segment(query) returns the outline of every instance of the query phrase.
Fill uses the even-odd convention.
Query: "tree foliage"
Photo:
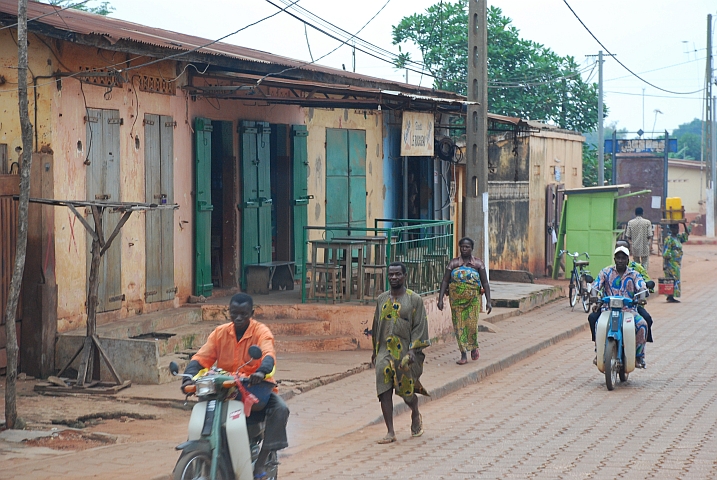
[[[597,85],[585,82],[573,57],[562,57],[543,45],[521,38],[518,29],[511,24],[511,19],[502,15],[501,8],[489,7],[487,22],[488,52],[488,109],[493,113],[553,123],[560,127],[581,132],[594,130],[597,123]],[[424,68],[435,77],[434,88],[466,94],[468,51],[467,29],[468,23],[467,0],[456,0],[455,3],[441,2],[430,7],[423,13],[404,17],[393,29],[393,43],[400,46],[403,42],[411,42],[419,48]],[[403,69],[414,61],[408,53],[401,53],[395,66]]]
[[[594,144],[583,143],[583,187],[589,187],[598,186],[598,151]],[[611,183],[612,175],[612,155],[606,154],[604,157],[604,179],[607,185]]]
[[[98,6],[89,6],[90,2],[81,4],[81,0],[49,0],[49,4],[63,8],[68,8],[66,7],[100,15],[106,16],[113,12],[115,9],[111,6],[109,1],[101,1]]]
[[[695,118],[691,122],[679,125],[677,129],[673,130],[672,136],[678,139],[678,152],[675,154],[671,153],[669,157],[697,160],[701,159],[702,135],[703,122],[699,119]]]

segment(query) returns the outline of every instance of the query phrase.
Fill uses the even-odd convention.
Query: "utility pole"
[[[716,210],[715,195],[715,166],[714,162],[715,144],[713,140],[714,126],[714,119],[712,88],[713,67],[712,56],[712,14],[707,15],[707,52],[705,80],[705,121],[703,127],[703,160],[706,165],[706,179],[705,184],[707,195],[706,221],[705,224],[707,236],[713,237],[715,234],[715,214]]]
[[[18,349],[16,330],[16,317],[20,291],[26,256],[30,183],[30,172],[32,160],[32,136],[33,126],[29,121],[28,100],[28,85],[27,81],[28,63],[27,0],[18,0],[18,36],[17,40],[18,50],[18,91],[19,117],[21,129],[22,148],[20,172],[20,190],[18,210],[18,230],[13,273],[10,285],[6,310],[6,342],[7,366],[6,371],[5,414],[6,424],[9,429],[22,428],[18,421],[16,403],[16,388]]]
[[[604,141],[603,118],[604,114],[603,99],[603,53],[601,49],[598,54],[599,80],[598,116],[598,186],[604,186]],[[612,162],[616,162],[614,158]]]
[[[488,233],[485,225],[488,214],[488,163],[487,138],[487,0],[469,0],[468,49],[468,102],[466,124],[466,187],[464,235],[473,239],[479,252],[483,249],[484,261],[488,267],[487,249]]]
[[[353,43],[352,56],[353,71],[355,74],[356,68],[356,57],[355,40]]]

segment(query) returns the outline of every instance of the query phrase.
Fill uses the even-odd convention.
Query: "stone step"
[[[325,351],[336,351],[355,350],[359,348],[357,340],[349,336],[334,335],[328,336],[295,336],[277,335],[275,338],[275,347],[278,353],[295,353]]]
[[[114,321],[110,323],[97,326],[97,333],[99,337],[106,338],[116,338],[118,339],[135,338],[141,335],[153,332],[159,332],[176,327],[189,324],[198,323],[202,321],[202,313],[201,308],[184,308],[172,309],[170,312],[166,311],[160,311],[147,314],[138,315]],[[85,335],[86,330],[83,326],[82,328],[66,333],[72,335]]]

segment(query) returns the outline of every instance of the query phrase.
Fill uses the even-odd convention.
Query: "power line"
[[[700,100],[700,101],[704,100],[704,96],[698,97],[679,96],[659,95],[655,95],[645,94],[644,97],[665,98],[677,99],[690,100]],[[638,96],[642,97],[644,94],[640,93],[618,92],[616,91],[605,91],[605,93],[633,96]],[[702,90],[698,91],[701,92]]]
[[[298,66],[288,68],[276,73],[270,73],[265,75],[257,81],[257,86],[266,78],[270,76],[279,75],[291,70],[297,69],[317,62],[322,59],[331,54],[350,41],[359,33],[374,19],[381,13],[391,0],[387,0],[385,4],[380,8],[378,12],[371,17],[360,29],[347,40],[342,40],[332,37],[340,41],[341,44],[329,52],[316,59]],[[279,11],[286,11],[286,13],[299,20],[303,21],[295,15],[285,10],[290,7],[288,6]],[[270,0],[266,1],[278,8],[280,8]],[[308,25],[314,28],[318,28],[309,23]],[[296,0],[294,3],[298,2],[300,0]]]
[[[300,1],[301,0],[294,0],[291,4],[279,10],[279,11],[262,18],[239,29],[233,32],[187,51],[165,56],[145,63],[119,70],[119,72],[123,72],[143,67],[161,62],[170,59],[180,57],[207,47],[219,42],[244,30],[256,25],[277,15]]]
[[[702,91],[702,89],[691,92],[680,92],[672,91],[659,87],[644,79],[630,69],[612,54],[594,34],[590,30],[580,18],[568,3],[567,0],[562,0],[565,4],[585,29],[606,52],[610,56],[614,58],[616,62],[635,77],[656,89],[669,93],[680,95],[688,95],[697,93]]]
[[[698,59],[690,60],[683,62],[666,66],[661,67],[641,72],[641,74],[649,73],[670,68],[683,65],[694,62],[698,61],[702,61],[706,59],[706,56]],[[624,76],[612,78],[613,79],[604,80],[607,82],[630,77],[633,75],[624,75]]]
[[[118,74],[157,63],[174,58],[180,57],[207,47],[216,43],[228,37],[236,34],[248,28],[264,21],[277,15],[290,6],[298,2],[300,0],[294,0],[290,5],[278,11],[259,20],[249,24],[229,34],[187,51],[169,55],[144,63],[117,70]],[[85,71],[72,73],[68,75],[64,75],[63,78],[73,78],[79,75],[85,75],[90,72],[112,68],[116,66],[126,64],[147,55],[141,55],[128,60],[124,60],[120,62],[102,67],[93,68]],[[53,80],[42,84],[34,85],[31,88],[35,88],[56,82]],[[0,94],[4,92],[17,91],[17,88],[13,89],[0,90]],[[60,9],[50,14],[59,14]]]

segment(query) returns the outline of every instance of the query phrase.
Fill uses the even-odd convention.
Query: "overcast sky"
[[[598,39],[630,69],[657,87],[676,92],[692,92],[705,86],[707,13],[717,14],[717,3],[713,0],[601,0],[567,0],[573,9]],[[267,0],[206,0],[200,3],[195,0],[111,0],[116,18],[213,39],[223,36],[277,11]],[[703,116],[702,93],[683,95],[664,92],[635,78],[614,60],[607,57],[604,66],[605,103],[610,108],[606,125],[616,121],[618,128],[671,131],[679,125]],[[489,0],[489,4],[501,8],[519,30],[522,37],[543,44],[561,55],[572,55],[580,65],[588,66],[593,60],[585,56],[597,54],[601,48],[574,16],[562,0]],[[329,0],[300,0],[298,5],[354,34],[385,5],[383,9],[358,36],[396,54],[399,49],[391,43],[391,28],[404,16],[423,11],[438,0]],[[303,24],[283,12],[224,41],[302,60],[311,60]],[[399,81],[405,78],[405,72],[396,70],[389,64],[356,52],[356,72]],[[309,27],[307,40],[314,58],[322,56],[340,44]],[[352,48],[344,46],[318,63],[338,68],[352,69]],[[408,82],[431,87],[431,78],[409,71]],[[414,59],[420,60],[420,55],[414,50]],[[597,81],[597,69],[591,78]],[[281,0],[270,0],[280,6]]]

